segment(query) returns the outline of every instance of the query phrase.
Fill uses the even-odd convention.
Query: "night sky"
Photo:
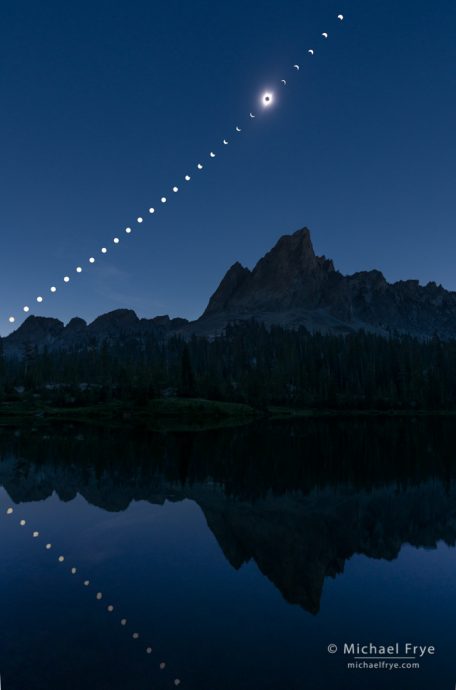
[[[8,315],[17,315],[16,327],[25,318],[21,306],[29,304],[33,313],[67,319],[77,315],[89,320],[113,308],[130,307],[146,318],[161,314],[197,318],[228,267],[237,260],[250,267],[284,234],[309,226],[317,253],[329,255],[343,273],[377,267],[392,281],[404,278],[435,280],[456,291],[456,192],[456,3],[452,0],[341,0],[231,0],[227,2],[192,0],[41,2],[3,2],[0,21],[0,334],[9,333]],[[267,87],[277,94],[275,106],[250,121],[249,110],[258,111],[258,97]],[[146,212],[165,194],[170,201],[152,217]],[[110,248],[106,258],[98,253],[103,244]],[[60,289],[55,297],[48,293],[53,283]],[[291,67],[296,61],[302,65],[299,76]],[[79,263],[85,270],[80,277],[73,272]],[[41,306],[34,301],[40,293],[46,298]],[[141,214],[146,219],[140,227],[134,220]],[[206,166],[199,174],[195,166],[201,160]],[[111,241],[116,234],[122,240],[116,248]],[[87,263],[91,254],[98,259],[93,267]],[[123,231],[128,224],[134,228],[130,237]],[[69,285],[62,284],[65,273],[72,277]],[[183,178],[188,171],[193,179],[186,185]],[[288,80],[288,87],[279,87],[282,76]],[[236,123],[244,130],[235,137]],[[212,148],[218,156],[209,161]]]

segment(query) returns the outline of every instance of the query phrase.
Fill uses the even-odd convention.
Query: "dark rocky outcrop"
[[[320,306],[328,282],[340,282],[341,275],[335,272],[332,261],[315,255],[308,230],[304,229],[289,236],[282,236],[273,249],[268,252],[256,265],[251,272],[238,263],[231,267],[211,300],[202,318],[213,311],[216,306],[222,307],[229,312],[284,311],[305,306],[312,308]]]
[[[456,293],[450,292],[432,282],[422,287],[417,280],[400,281],[390,284],[379,270],[364,271],[345,276],[335,269],[332,260],[315,255],[308,228],[304,228],[292,234],[281,237],[275,246],[256,265],[252,271],[236,263],[229,269],[199,320],[187,328],[204,333],[220,330],[227,322],[252,317],[269,324],[279,324],[286,327],[305,326],[312,331],[331,332],[348,332],[361,329],[387,334],[396,331],[423,337],[431,337],[436,334],[443,338],[456,338]]]
[[[31,347],[43,352],[46,347],[50,352],[58,350],[79,350],[99,346],[105,342],[114,342],[131,339],[140,340],[152,335],[162,338],[168,334],[184,327],[189,321],[179,318],[171,319],[167,316],[161,316],[150,319],[140,319],[133,310],[123,309],[118,309],[100,316],[88,325],[83,319],[76,317],[71,319],[66,326],[60,320],[43,317],[29,316],[19,328],[3,340],[3,347],[6,357],[22,357]]]

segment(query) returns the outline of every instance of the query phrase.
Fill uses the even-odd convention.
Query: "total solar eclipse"
[[[262,109],[267,109],[274,105],[275,99],[275,92],[268,90],[260,94],[259,103]],[[250,112],[249,116],[252,121],[262,114],[259,112]],[[41,304],[46,299],[41,295],[37,295],[35,299],[37,303]],[[291,66],[298,74],[301,69],[301,65],[297,63]],[[11,315],[7,318],[10,324],[14,324],[17,316]],[[284,87],[287,87],[288,79],[282,78],[279,83]],[[24,313],[29,313],[31,309],[27,304],[21,308]],[[83,273],[83,267],[78,265],[75,269],[77,274]],[[68,274],[62,279],[65,284],[69,283],[71,279]],[[241,133],[243,128],[236,124],[234,132]],[[168,200],[167,196],[162,196],[160,200],[162,204],[166,204]],[[100,251],[104,255],[108,253],[108,249],[105,245]],[[131,227],[126,227],[124,233],[130,235],[132,231]],[[120,239],[116,236],[112,241],[116,245],[120,244]],[[93,255],[88,260],[91,265],[97,261]],[[53,294],[57,292],[57,287],[53,286],[48,289]],[[203,170],[203,163],[199,162],[196,167],[199,171]],[[217,154],[213,150],[209,154],[209,158],[215,158]],[[328,39],[328,32],[323,32],[321,35],[324,40]],[[339,21],[344,21],[344,16],[340,13],[337,17]],[[142,223],[144,219],[141,215],[137,220],[138,225]],[[314,55],[314,49],[307,49],[307,54]],[[184,179],[187,183],[191,179],[190,175],[185,175]],[[179,192],[179,187],[175,186],[171,188],[173,192]],[[221,141],[225,146],[230,142],[225,138]],[[156,209],[151,206],[149,213],[154,214]]]

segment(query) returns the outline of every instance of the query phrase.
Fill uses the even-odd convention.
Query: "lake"
[[[206,431],[121,431],[69,425],[0,430],[0,595],[1,617],[0,671],[3,690],[119,689],[184,688],[191,690],[387,690],[453,689],[455,685],[454,649],[456,610],[456,428],[452,417],[387,418],[349,417],[276,422]],[[348,668],[347,663],[384,664],[381,646],[394,645],[395,663],[419,663],[420,668]],[[433,648],[422,655],[404,652],[406,642]],[[344,644],[376,645],[373,649],[343,654]],[[337,652],[329,654],[328,645],[337,645]]]

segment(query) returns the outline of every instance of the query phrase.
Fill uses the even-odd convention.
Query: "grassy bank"
[[[198,399],[170,398],[150,400],[143,405],[134,405],[117,401],[77,407],[66,406],[62,407],[50,406],[43,402],[23,401],[0,404],[0,425],[5,426],[24,424],[41,424],[53,422],[76,422],[110,426],[144,426],[155,428],[164,426],[168,428],[206,428],[247,423],[260,416],[259,412],[248,405]]]

